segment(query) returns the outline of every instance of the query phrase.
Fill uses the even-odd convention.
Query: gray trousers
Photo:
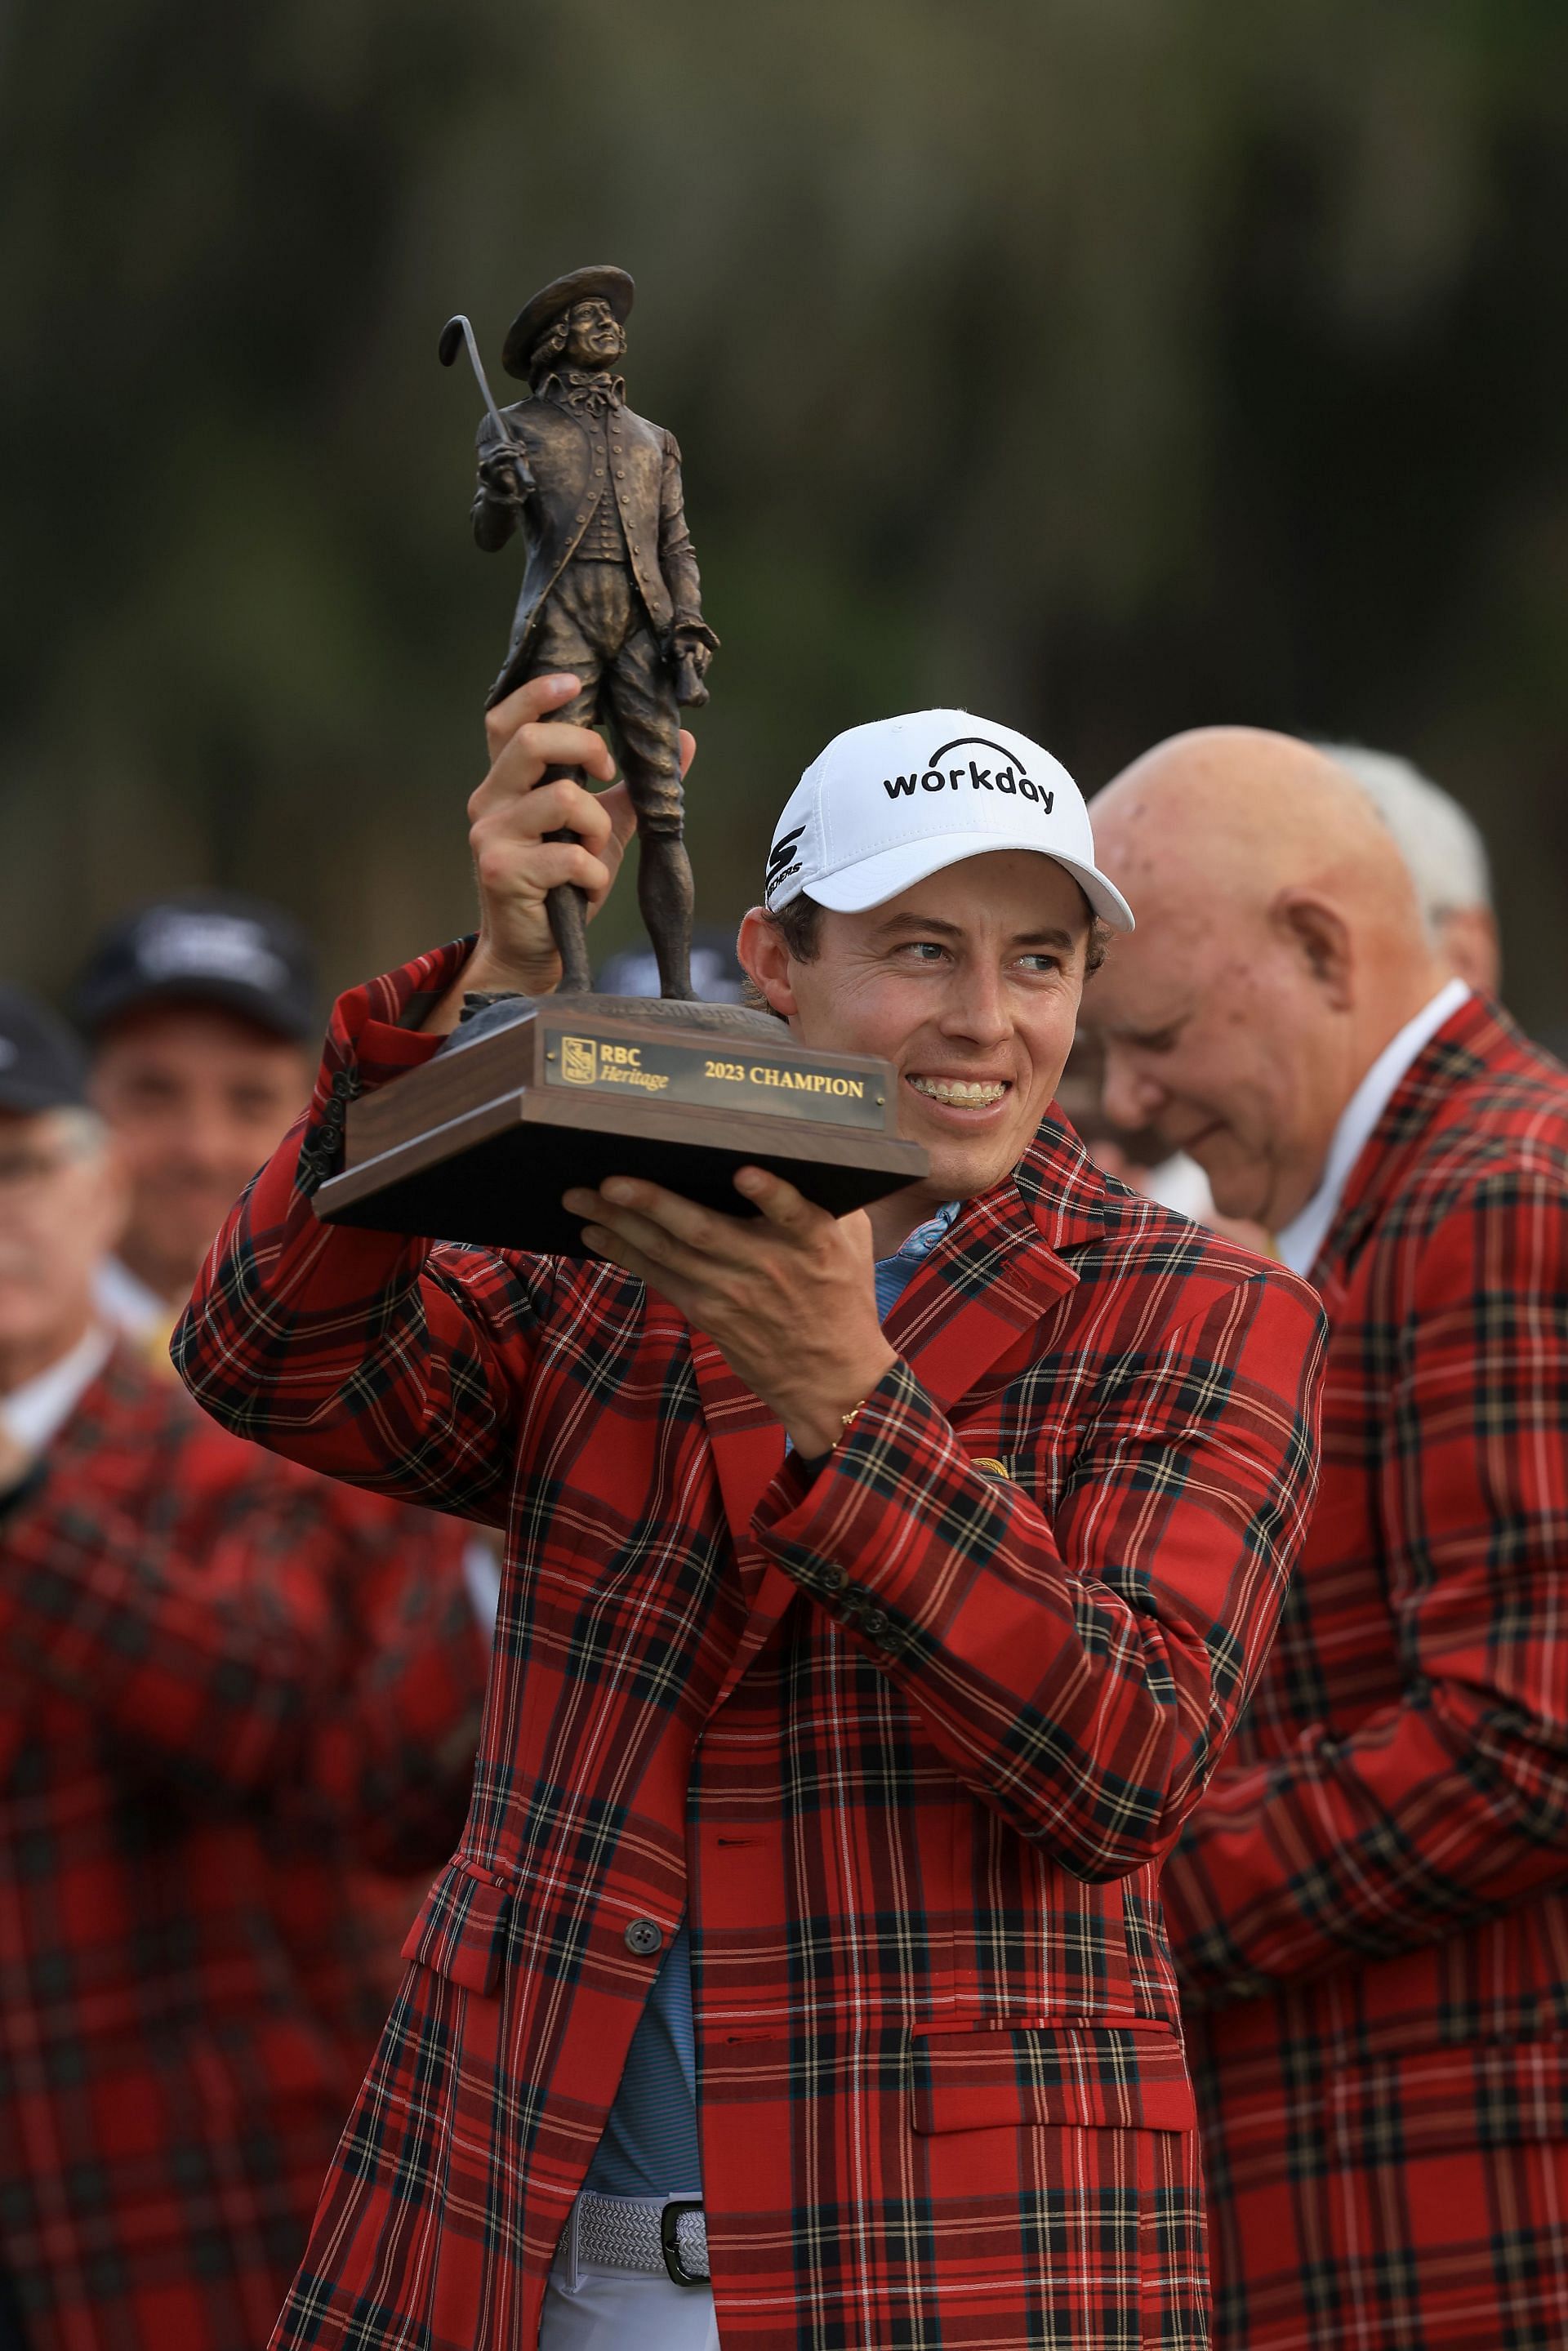
[[[539,2351],[720,2351],[711,2287],[680,2287],[665,2276],[636,2273],[579,2261],[571,2247],[570,2223],[548,2280],[539,2331]]]

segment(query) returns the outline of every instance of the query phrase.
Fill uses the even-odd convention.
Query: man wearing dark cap
[[[100,1302],[112,1320],[161,1352],[206,1249],[231,1205],[308,1094],[311,1069],[302,1046],[316,1024],[314,961],[300,927],[279,908],[237,896],[202,893],[140,906],[114,924],[100,939],[79,982],[74,1009],[93,1047],[92,1099],[112,1126],[131,1191],[128,1219],[116,1255],[102,1269]]]
[[[336,1489],[216,1429],[101,1316],[97,1280],[133,1193],[108,1124],[89,1104],[82,1050],[65,1026],[16,989],[0,990],[0,2347],[46,2351],[231,2351],[265,2341],[384,2003],[385,1941],[357,1892],[366,1867],[406,1875],[448,1850],[470,1779],[481,1655],[457,1578],[455,1530],[376,1496],[345,1514]]]
[[[142,904],[119,918],[99,939],[78,985],[74,1010],[91,1045],[90,1098],[110,1126],[129,1187],[129,1207],[117,1250],[100,1262],[99,1309],[164,1369],[168,1339],[204,1255],[228,1211],[308,1096],[314,1063],[305,1046],[317,1026],[315,958],[301,926],[281,907],[235,893],[193,893]],[[482,1624],[493,1618],[496,1571],[488,1547],[413,1514],[415,1556],[447,1561],[459,1547],[463,1573]],[[332,1481],[319,1482],[322,1507],[343,1514],[345,1492]],[[460,1654],[467,1646],[467,1628],[455,1625],[450,1636]]]
[[[633,281],[622,270],[600,266],[560,277],[529,300],[510,329],[502,358],[508,373],[528,381],[528,396],[503,412],[507,441],[487,416],[480,427],[473,529],[482,549],[499,550],[520,525],[529,551],[507,661],[488,697],[491,707],[525,682],[556,673],[574,674],[579,689],[561,714],[576,724],[611,723],[640,833],[639,900],[667,996],[694,994],[684,942],[690,930],[694,887],[684,840],[677,705],[706,702],[706,672],[718,641],[702,618],[698,571],[684,514],[679,451],[673,434],[630,411],[615,364],[624,353]],[[568,987],[590,986],[584,920],[567,916],[563,899],[551,909]]]

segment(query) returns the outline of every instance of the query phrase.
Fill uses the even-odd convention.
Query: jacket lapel
[[[1070,1128],[1049,1120],[1012,1179],[967,1207],[905,1289],[886,1324],[887,1336],[943,1412],[951,1412],[1002,1355],[1077,1285],[1078,1276],[1061,1252],[1099,1237],[1103,1185]]]
[[[1477,993],[1465,1001],[1421,1050],[1396,1087],[1351,1172],[1340,1204],[1307,1278],[1324,1297],[1346,1277],[1368,1233],[1406,1177],[1435,1124],[1441,1119],[1458,1087],[1476,1078],[1487,1068],[1517,1059],[1523,1040],[1501,1010]]]
[[[690,1332],[692,1361],[726,1516],[731,1536],[747,1612],[740,1639],[713,1704],[721,1705],[797,1596],[796,1584],[758,1545],[750,1529],[757,1507],[785,1460],[785,1432],[769,1409],[733,1372],[716,1343],[705,1332]]]
[[[1103,1185],[1071,1131],[1049,1122],[1013,1179],[966,1207],[937,1247],[914,1275],[885,1324],[888,1338],[945,1414],[952,1411],[997,1361],[1076,1286],[1078,1276],[1059,1252],[1099,1236]],[[721,1704],[800,1593],[792,1579],[757,1545],[751,1531],[756,1509],[785,1460],[785,1433],[769,1410],[736,1375],[711,1338],[695,1331],[689,1334],[693,1365],[747,1611],[743,1635],[715,1703]]]
[[[129,1343],[121,1339],[101,1369],[89,1383],[44,1450],[52,1485],[59,1494],[79,1499],[89,1516],[96,1502],[110,1499],[117,1503],[144,1478],[148,1450],[155,1442],[160,1415],[154,1409],[153,1376],[134,1358]],[[8,1774],[31,1729],[26,1681],[17,1684],[0,1710],[0,1781]]]

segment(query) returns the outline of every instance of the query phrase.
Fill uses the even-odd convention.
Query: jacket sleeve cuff
[[[792,1454],[759,1506],[753,1525],[758,1541],[794,1580],[889,1658],[937,1645],[981,1563],[1005,1532],[1010,1512],[1007,1489],[998,1489],[964,1452],[943,1413],[902,1360],[891,1367],[861,1408],[850,1431],[815,1469]]]
[[[298,1190],[308,1198],[341,1167],[343,1132],[350,1102],[432,1058],[444,1040],[424,1033],[413,1023],[441,998],[459,975],[474,943],[469,937],[422,956],[396,972],[345,993],[333,1008],[322,1061],[300,1141],[295,1178]]]

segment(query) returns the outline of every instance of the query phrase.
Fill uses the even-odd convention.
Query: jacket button
[[[821,1571],[820,1583],[824,1590],[833,1593],[842,1592],[848,1587],[850,1580],[847,1571],[838,1563],[829,1563]]]
[[[649,1956],[658,1951],[663,1946],[664,1938],[663,1931],[655,1921],[646,1918],[638,1918],[628,1924],[624,1930],[623,1938],[626,1948],[636,1956]]]
[[[891,1618],[878,1607],[872,1607],[864,1611],[861,1618],[861,1630],[864,1635],[880,1644],[891,1627]]]

